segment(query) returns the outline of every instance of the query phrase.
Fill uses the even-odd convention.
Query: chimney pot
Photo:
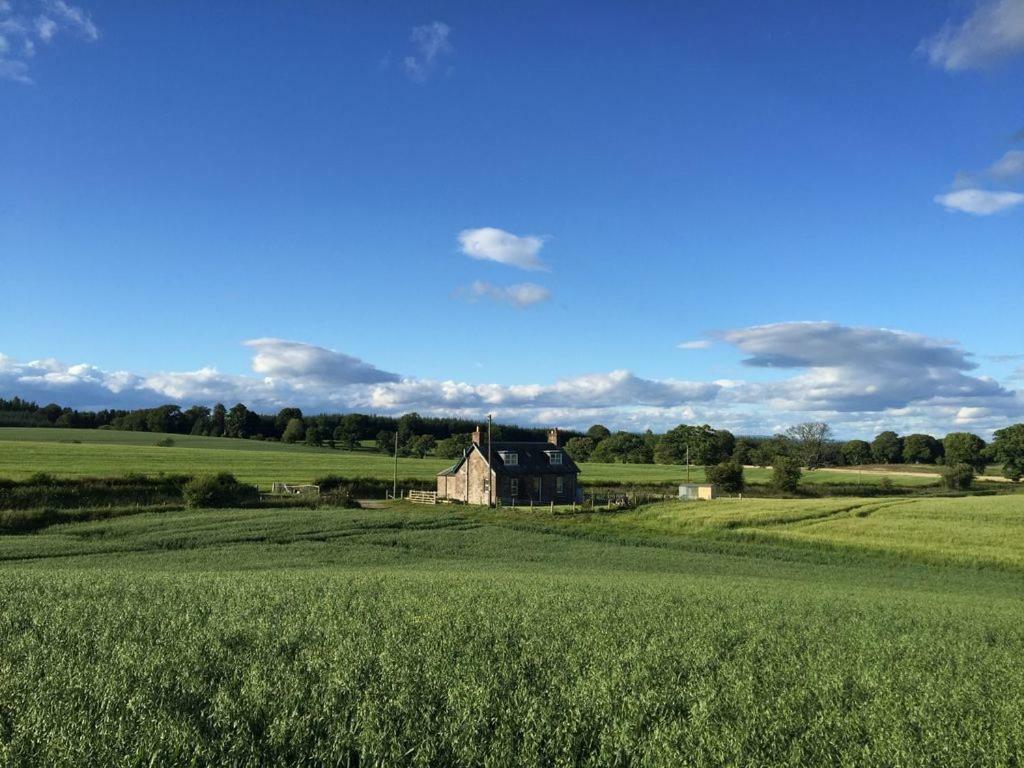
[[[558,447],[559,443],[559,433],[557,428],[554,428],[549,431],[548,438],[548,442]]]
[[[482,438],[481,435],[481,427],[478,425],[473,433],[472,438],[472,443],[475,445],[481,445]]]

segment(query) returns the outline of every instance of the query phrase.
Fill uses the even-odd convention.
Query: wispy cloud
[[[472,300],[486,299],[511,305],[518,308],[525,308],[546,301],[550,298],[550,291],[543,286],[533,283],[523,283],[506,286],[500,286],[484,281],[475,281],[470,287],[462,292]]]
[[[986,216],[998,213],[1015,207],[1024,202],[1024,194],[1007,191],[994,191],[975,189],[963,189],[935,196],[934,201],[950,210],[958,211],[980,216]]]
[[[677,344],[677,349],[688,350],[699,350],[708,348],[712,346],[712,342],[708,340],[693,340],[689,341],[685,341]]]
[[[988,173],[994,177],[1000,179],[1011,179],[1024,174],[1024,150],[1011,150],[1006,153],[988,169]]]
[[[33,4],[25,3],[22,7],[29,8],[24,15],[15,13],[13,5],[6,0],[0,0],[0,78],[28,84],[33,82],[30,72],[30,63],[37,51],[36,41],[49,45],[61,33],[89,42],[94,42],[100,38],[99,30],[86,11],[79,7],[60,0],[44,0]]]
[[[1024,51],[1024,0],[989,0],[980,4],[971,16],[960,23],[947,22],[943,29],[935,35],[922,41],[917,50],[928,57],[931,63],[948,71],[958,71],[985,67]]]
[[[454,49],[450,41],[451,28],[445,23],[438,21],[433,22],[413,28],[410,35],[410,41],[413,45],[414,53],[404,57],[403,64],[406,74],[412,79],[419,82],[425,81],[434,73],[442,58],[453,53]]]
[[[539,259],[539,253],[544,244],[545,238],[531,235],[518,236],[497,228],[485,227],[463,230],[458,235],[458,240],[463,253],[475,259],[492,261],[530,271],[547,270],[546,265]]]

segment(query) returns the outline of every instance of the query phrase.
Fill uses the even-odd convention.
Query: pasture
[[[105,476],[138,473],[196,474],[226,471],[244,482],[268,485],[274,481],[301,483],[329,474],[387,479],[393,477],[394,463],[391,457],[367,450],[347,451],[259,441],[106,430],[0,428],[0,478],[21,480],[40,471],[63,477]],[[581,482],[585,484],[651,484],[680,483],[686,479],[686,467],[666,465],[601,464],[581,463]],[[897,473],[880,469],[858,473],[824,470],[804,473],[803,483],[849,483],[878,484],[886,476],[896,486],[921,486],[936,483],[935,476]],[[430,457],[422,459],[399,459],[399,478],[429,480],[453,461]],[[747,468],[747,483],[767,483],[772,472],[767,468]],[[690,478],[695,482],[704,481],[703,467],[690,467]],[[173,446],[163,447],[156,443],[173,439]]]
[[[946,499],[721,500],[701,503],[668,502],[625,513],[555,514],[398,505],[382,510],[205,510],[140,515],[55,526],[29,536],[0,536],[0,765],[590,765],[594,766],[831,765],[1018,765],[1024,755],[1024,575],[1023,496]]]

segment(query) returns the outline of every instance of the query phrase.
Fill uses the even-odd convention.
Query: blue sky
[[[1024,417],[1020,388],[1024,346],[1019,307],[1024,266],[1024,109],[1024,0],[899,4],[741,3],[138,3],[0,0],[0,392],[87,406],[237,398],[267,410],[293,399],[308,409],[487,413],[519,421],[663,428],[686,420],[763,433],[806,418],[825,418],[842,434],[867,434],[878,428],[984,431]]]

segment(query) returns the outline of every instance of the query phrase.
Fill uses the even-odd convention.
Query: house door
[[[534,493],[534,498],[539,501],[542,501],[542,480],[540,477],[536,477],[533,479]]]

